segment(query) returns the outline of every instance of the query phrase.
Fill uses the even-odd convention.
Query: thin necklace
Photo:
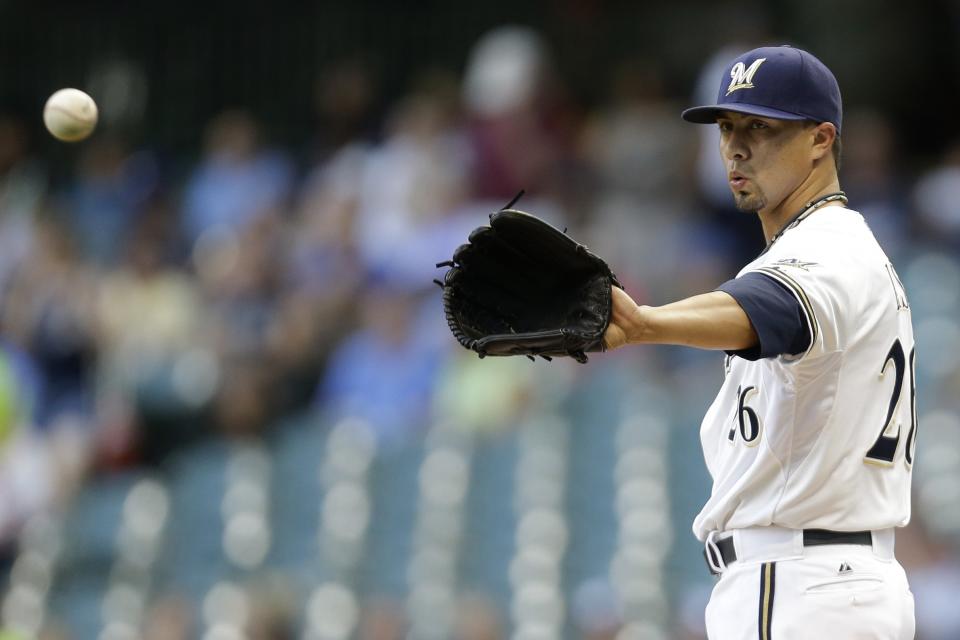
[[[844,205],[848,203],[848,199],[844,192],[839,191],[833,193],[827,194],[806,203],[804,207],[783,226],[771,239],[764,251],[764,253],[788,230],[794,227],[813,212],[817,209],[830,202],[837,201],[842,201]]]

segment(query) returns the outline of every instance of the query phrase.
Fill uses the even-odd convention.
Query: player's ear
[[[830,154],[832,150],[833,143],[836,137],[836,129],[833,124],[824,122],[814,125],[812,151],[814,160],[818,160]]]

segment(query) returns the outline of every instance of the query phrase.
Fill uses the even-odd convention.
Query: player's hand
[[[628,294],[615,285],[612,289],[612,304],[611,319],[603,338],[606,350],[612,350],[629,343],[638,330],[641,320],[640,308]]]

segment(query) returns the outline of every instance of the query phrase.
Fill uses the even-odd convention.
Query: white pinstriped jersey
[[[861,215],[834,202],[805,212],[760,256],[739,273],[759,272],[783,285],[800,301],[812,339],[806,353],[751,361],[728,355],[724,384],[701,424],[701,442],[713,485],[712,494],[693,524],[694,533],[703,541],[710,532],[765,525],[852,531],[904,526],[910,518],[910,483],[916,432],[914,342],[909,305],[898,276]]]

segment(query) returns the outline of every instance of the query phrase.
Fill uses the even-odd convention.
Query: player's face
[[[720,148],[737,208],[746,212],[756,212],[775,208],[797,189],[813,168],[808,141],[810,128],[804,121],[781,120],[731,112],[722,112],[717,121],[720,132]]]

